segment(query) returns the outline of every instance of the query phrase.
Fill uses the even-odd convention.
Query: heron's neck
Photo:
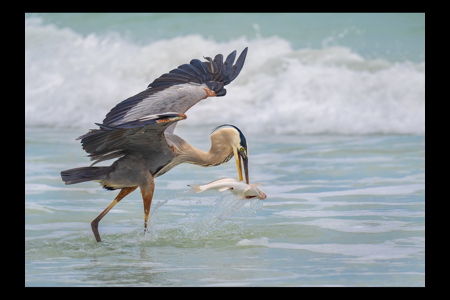
[[[211,136],[211,147],[209,151],[204,151],[199,149],[192,146],[187,143],[183,145],[185,149],[180,149],[184,157],[183,162],[204,166],[213,166],[221,164],[230,160],[233,155],[233,151],[231,147],[227,141],[220,137],[215,136]]]
[[[204,166],[212,166],[221,164],[230,160],[233,155],[233,150],[229,143],[223,137],[212,135],[211,138],[211,147],[209,151],[204,151],[194,147],[178,136],[171,134],[165,133],[168,138],[170,145],[176,147],[176,155],[174,159],[169,165],[172,167],[181,163],[189,163]]]
[[[210,150],[206,152],[196,148],[192,147],[193,148],[191,153],[192,157],[188,162],[191,163],[207,167],[208,166],[212,166],[219,165],[228,161],[232,158],[233,154],[232,148],[229,145],[215,142],[212,139],[212,142]]]

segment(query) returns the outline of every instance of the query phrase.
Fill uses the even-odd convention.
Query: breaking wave
[[[192,59],[221,53],[225,56],[235,49],[239,54],[245,47],[249,47],[245,65],[238,78],[227,87],[227,96],[218,98],[208,98],[187,111],[188,119],[179,124],[187,128],[203,125],[211,128],[224,123],[235,124],[246,132],[288,134],[318,134],[325,133],[348,134],[425,134],[425,62],[392,62],[382,59],[365,59],[350,48],[337,46],[318,49],[305,48],[295,50],[288,41],[277,36],[249,39],[244,37],[224,42],[218,42],[200,35],[189,35],[139,44],[122,35],[115,33],[82,35],[69,28],[60,28],[52,24],[44,24],[39,17],[25,18],[25,125],[29,126],[93,128],[95,122],[101,122],[108,111],[119,102],[145,89],[155,78]]]

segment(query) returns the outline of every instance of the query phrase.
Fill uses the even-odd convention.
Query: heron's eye
[[[240,149],[241,152],[244,152],[244,148],[242,146]]]

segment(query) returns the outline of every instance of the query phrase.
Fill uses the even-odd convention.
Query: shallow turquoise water
[[[240,202],[232,194],[213,192],[194,194],[189,192],[187,184],[205,183],[214,178],[237,176],[233,162],[211,168],[182,165],[157,179],[149,234],[143,234],[143,209],[139,191],[135,191],[119,203],[100,223],[101,243],[96,243],[89,224],[115,197],[116,193],[101,189],[96,182],[65,186],[58,175],[65,168],[85,165],[89,162],[75,138],[83,131],[71,129],[26,128],[25,141],[25,286],[408,286],[425,286],[425,136],[271,136],[247,135],[250,153],[250,177],[252,182],[260,182],[268,197],[263,201]],[[207,127],[195,134],[180,125],[178,133],[198,148],[207,149],[209,145]]]

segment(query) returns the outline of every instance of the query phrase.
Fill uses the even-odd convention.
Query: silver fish
[[[204,185],[189,185],[192,189],[193,192],[198,193],[208,190],[216,189],[221,192],[227,190],[229,190],[238,196],[239,199],[246,199],[257,198],[261,200],[265,199],[268,196],[257,186],[261,183],[252,184],[248,184],[243,181],[238,180],[233,178],[221,178],[223,179],[216,180]]]

